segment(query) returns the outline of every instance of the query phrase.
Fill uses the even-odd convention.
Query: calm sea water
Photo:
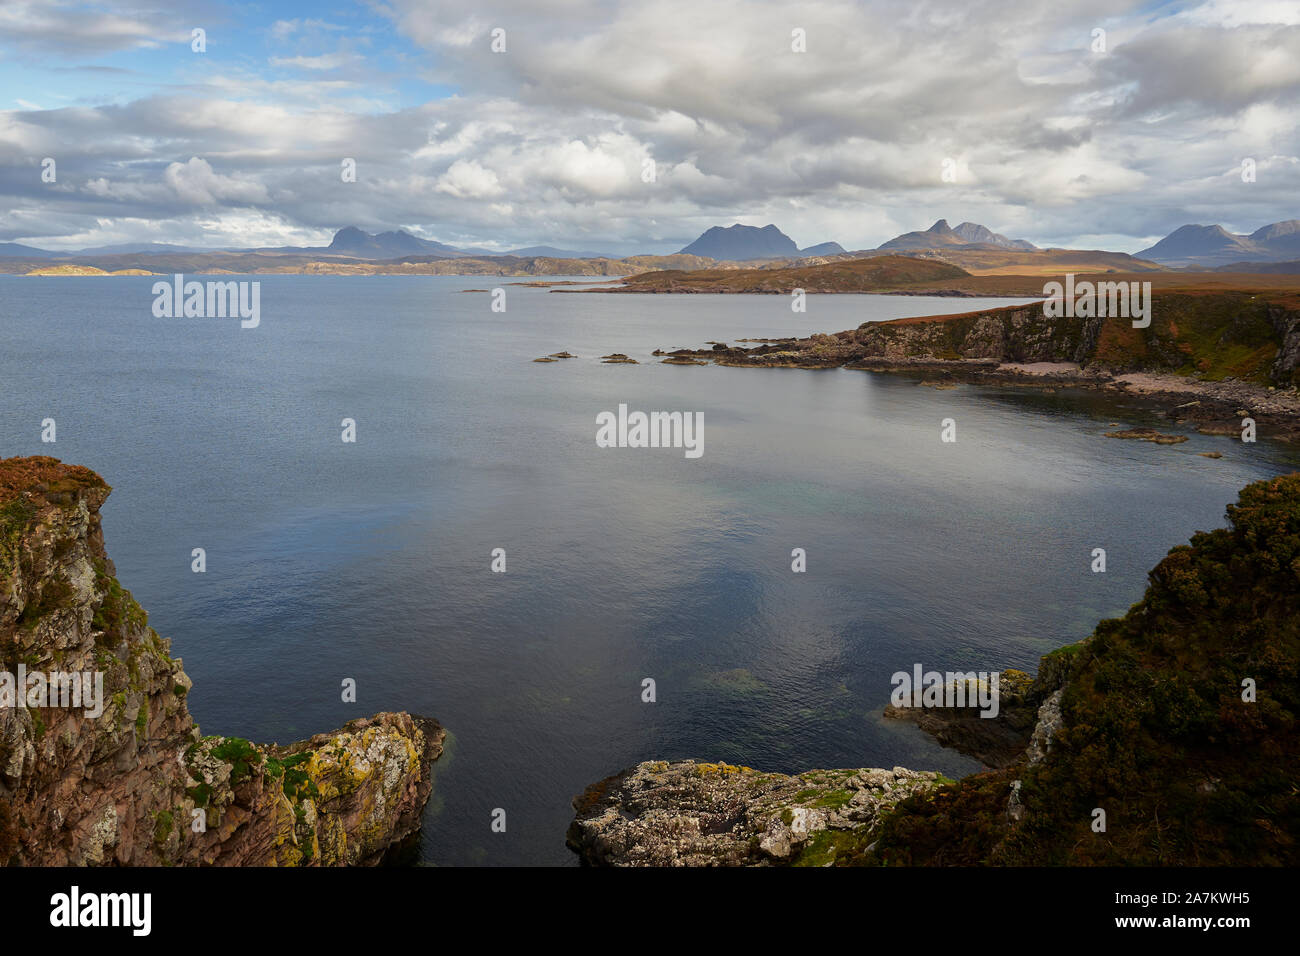
[[[154,319],[150,278],[42,279],[0,276],[0,455],[47,454],[96,468],[116,489],[103,510],[107,545],[119,572],[196,681],[189,705],[204,731],[288,742],[385,708],[427,713],[450,729],[419,853],[426,864],[573,864],[563,842],[572,797],[593,781],[644,759],[698,757],[780,771],[898,764],[962,775],[978,765],[881,716],[895,670],[1026,668],[1140,597],[1148,567],[1194,531],[1222,525],[1224,507],[1248,481],[1298,467],[1287,447],[1200,436],[1172,448],[1103,438],[1110,421],[1150,422],[1140,413],[1095,395],[965,387],[940,392],[905,379],[859,372],[667,367],[648,357],[651,349],[854,327],[863,321],[1009,304],[905,297],[811,296],[806,314],[792,314],[785,296],[571,296],[509,285],[507,313],[492,313],[485,278],[261,276],[262,326],[243,331],[233,319]],[[597,449],[595,416],[618,407],[703,412],[705,455],[695,461],[672,449]],[[595,357],[618,350],[644,360],[642,365],[601,365]],[[340,702],[340,681],[351,676],[360,686],[357,704]],[[583,357],[552,365],[529,360],[565,348]],[[1089,572],[1092,548],[1107,549],[1108,573]],[[939,442],[940,420],[956,419],[958,443]],[[488,571],[493,548],[507,549],[507,574]],[[791,573],[792,548],[807,549],[808,573]],[[57,420],[57,445],[40,443],[43,418]],[[190,572],[194,547],[207,549],[207,573]],[[357,420],[357,443],[340,441],[342,418]],[[658,702],[641,702],[642,678],[657,681]],[[507,810],[507,833],[490,832],[493,809]]]

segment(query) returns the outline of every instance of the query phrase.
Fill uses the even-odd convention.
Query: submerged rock
[[[1153,429],[1139,428],[1125,430],[1106,433],[1106,437],[1153,442],[1159,444],[1176,444],[1188,441],[1187,436],[1181,435],[1163,434]]]

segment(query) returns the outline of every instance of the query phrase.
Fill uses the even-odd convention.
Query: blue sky
[[[1290,0],[1216,0],[1152,5],[1114,0],[820,0],[812,4],[761,0],[532,0],[225,3],[218,0],[6,0],[0,7],[0,239],[62,250],[140,240],[217,247],[323,243],[339,227],[401,228],[445,242],[499,249],[542,243],[623,253],[675,251],[711,225],[775,223],[803,246],[834,239],[849,248],[870,248],[901,232],[967,219],[1036,244],[1138,250],[1185,222],[1220,223],[1237,232],[1300,215],[1300,5]],[[342,182],[339,169],[347,158],[357,161],[357,181]],[[206,30],[207,52],[191,52],[192,28]],[[57,162],[57,182],[40,180],[46,158]],[[1240,176],[1246,158],[1256,163],[1253,183]],[[493,49],[494,31],[504,31],[505,50]]]

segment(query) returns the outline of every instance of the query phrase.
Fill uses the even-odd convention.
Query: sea
[[[1298,468],[1295,449],[1185,432],[1114,396],[1072,389],[932,388],[914,377],[849,370],[746,369],[663,365],[651,351],[853,328],[865,322],[988,308],[1023,300],[813,294],[799,313],[786,296],[568,294],[496,277],[260,276],[200,277],[260,283],[260,320],[156,317],[152,277],[0,277],[0,456],[47,454],[97,470],[115,489],[102,510],[107,548],[119,575],[195,682],[188,705],[203,731],[285,744],[380,710],[405,710],[436,718],[448,731],[414,864],[576,866],[564,840],[574,797],[590,784],[644,760],[694,758],[778,771],[899,765],[957,776],[980,769],[976,761],[942,748],[910,724],[882,719],[897,672],[1035,669],[1042,654],[1082,637],[1141,598],[1149,568],[1194,532],[1224,525],[1224,510],[1245,483]],[[597,420],[620,409],[700,415],[702,450],[599,446]],[[1105,438],[1113,423],[1188,433],[1188,442],[1167,446]],[[605,364],[599,357],[618,351],[639,364]],[[578,357],[547,363],[532,360],[565,349]]]

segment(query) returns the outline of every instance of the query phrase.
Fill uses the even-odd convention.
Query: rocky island
[[[148,624],[147,614],[121,586],[104,548],[99,511],[111,488],[93,471],[45,457],[0,459],[0,865],[134,865],[319,866],[375,864],[417,832],[432,785],[431,766],[441,753],[445,733],[435,721],[403,713],[382,713],[288,746],[260,745],[240,738],[202,735],[185,706],[191,682],[165,641]]]
[[[647,762],[594,784],[576,799],[567,843],[587,865],[1013,865],[1294,866],[1300,862],[1300,726],[1300,473],[1250,484],[1227,510],[1229,528],[1194,534],[1189,545],[1175,546],[1151,572],[1145,596],[1122,618],[1102,621],[1089,638],[1044,656],[1036,677],[1004,671],[1000,716],[987,721],[970,709],[892,711],[890,716],[915,720],[941,742],[982,760],[990,769],[955,782],[906,768],[823,770],[790,776],[691,760]]]

